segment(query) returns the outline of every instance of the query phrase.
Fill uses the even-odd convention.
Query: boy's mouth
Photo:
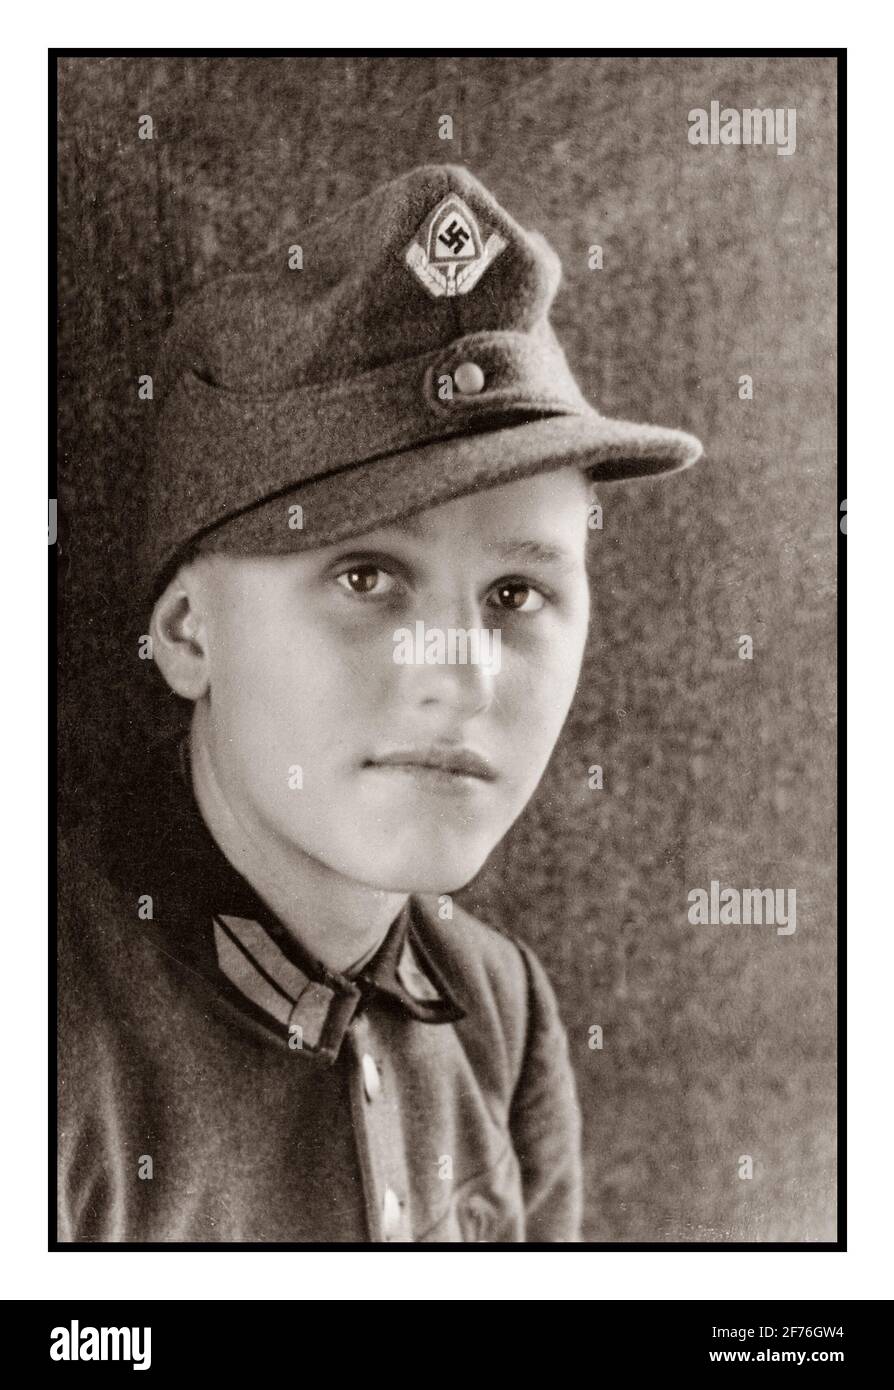
[[[365,766],[433,771],[456,777],[464,777],[487,781],[495,781],[496,774],[487,760],[481,755],[471,749],[454,745],[435,745],[424,748],[407,748],[394,750],[366,761]]]

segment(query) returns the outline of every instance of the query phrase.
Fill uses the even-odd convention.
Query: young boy
[[[313,228],[273,265],[206,286],[174,319],[156,389],[160,418],[144,563],[152,594],[152,655],[169,688],[192,707],[187,733],[153,752],[153,784],[138,789],[122,862],[77,891],[60,927],[60,1242],[565,1242],[580,1239],[579,1116],[565,1033],[545,970],[530,947],[477,921],[451,898],[476,875],[533,794],[555,745],[579,679],[589,612],[586,551],[591,480],[667,472],[695,462],[701,446],[688,434],[602,418],[577,389],[546,316],[561,278],[558,258],[539,234],[524,231],[464,168],[426,165]],[[82,885],[84,867],[76,850],[67,866]]]

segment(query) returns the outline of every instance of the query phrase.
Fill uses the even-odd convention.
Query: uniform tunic
[[[58,1242],[191,1242],[269,1243],[564,1242],[578,1241],[581,1198],[579,1111],[565,1033],[545,970],[528,944],[492,929],[454,903],[448,921],[429,900],[411,896],[373,957],[353,976],[334,974],[305,952],[224,856],[203,821],[186,772],[181,741],[155,755],[157,778],[142,790],[118,854],[103,874],[90,870],[97,837],[82,830],[61,855],[58,976],[59,1028]]]

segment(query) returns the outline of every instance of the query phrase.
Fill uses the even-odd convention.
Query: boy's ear
[[[207,692],[209,685],[209,666],[206,622],[199,608],[200,589],[195,568],[184,565],[170,582],[155,604],[150,623],[150,631],[154,660],[171,689],[183,698],[195,701]]]

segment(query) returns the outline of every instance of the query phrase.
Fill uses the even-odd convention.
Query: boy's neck
[[[241,808],[233,808],[220,785],[199,723],[194,720],[189,741],[191,775],[195,797],[205,823],[221,851],[305,950],[334,973],[351,974],[373,956],[409,897],[406,892],[386,892],[344,877],[299,849],[272,838]]]

